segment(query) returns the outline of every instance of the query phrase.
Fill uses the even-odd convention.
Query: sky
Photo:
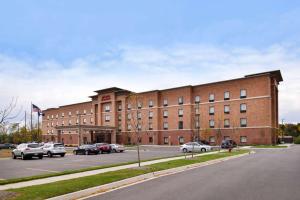
[[[177,0],[134,0],[118,1],[114,0],[104,1],[93,0],[85,1],[74,0],[24,1],[1,1],[0,14],[0,108],[5,107],[12,98],[18,98],[18,110],[30,110],[30,101],[44,109],[89,100],[88,96],[93,95],[95,90],[116,86],[138,92],[143,91],[211,82],[242,77],[248,74],[280,69],[284,80],[279,87],[279,118],[287,122],[300,122],[300,8],[300,1],[276,0],[227,1]]]

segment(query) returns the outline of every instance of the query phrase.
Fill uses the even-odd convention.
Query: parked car
[[[15,149],[16,147],[16,145],[8,143],[4,143],[6,144],[0,144],[0,149]]]
[[[228,149],[229,148],[233,148],[237,146],[236,142],[231,139],[225,139],[227,140],[223,140],[221,144],[221,148]]]
[[[98,149],[101,154],[105,152],[107,153],[111,153],[112,149],[110,145],[106,143],[96,143],[95,145]]]
[[[52,157],[54,155],[61,155],[59,156],[64,157],[66,153],[66,151],[64,145],[61,143],[46,143],[41,147],[43,150],[44,155],[48,155],[48,157]]]
[[[124,152],[125,150],[124,146],[123,145],[115,144],[110,144],[112,152]]]
[[[37,157],[40,159],[44,158],[43,157],[43,151],[40,147],[39,144],[35,143],[24,143],[19,145],[18,144],[17,148],[12,151],[12,158],[15,159],[18,157],[21,157],[22,160],[24,160],[28,158]]]
[[[198,152],[204,152],[209,151],[211,150],[211,146],[196,142],[191,142],[181,145],[180,150],[185,153],[188,152],[193,152],[191,151]]]
[[[80,154],[86,155],[95,154],[99,154],[99,152],[98,148],[94,145],[82,145],[73,150],[73,154],[77,155]]]

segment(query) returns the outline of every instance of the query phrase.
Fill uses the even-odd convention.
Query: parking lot
[[[68,154],[63,158],[59,156],[51,158],[44,156],[44,159],[40,160],[38,159],[24,160],[18,159],[14,160],[10,158],[4,159],[0,159],[0,179],[6,179],[23,177],[57,172],[61,172],[66,170],[70,170],[86,168],[91,167],[108,165],[120,163],[136,161],[137,159],[137,152],[133,147],[123,153],[117,153],[94,155],[76,155]],[[141,149],[141,159],[143,160],[179,155],[183,154],[179,151],[179,147],[143,146]]]

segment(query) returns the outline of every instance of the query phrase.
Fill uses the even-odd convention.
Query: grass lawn
[[[130,169],[119,170],[117,171],[104,173],[96,175],[90,176],[69,180],[61,181],[42,185],[32,186],[23,188],[8,190],[14,192],[15,192],[19,195],[12,199],[19,200],[28,200],[26,199],[35,200],[44,199],[65,194],[81,190],[88,188],[105,184],[136,176],[148,173],[177,167],[193,164],[226,157],[246,153],[250,151],[244,150],[239,151],[235,151],[231,153],[223,152],[216,154],[207,155],[199,157],[195,157],[194,159],[183,159],[177,160],[154,164],[147,167]]]
[[[0,152],[0,158],[4,158],[11,157],[11,150],[9,149],[1,149]]]
[[[287,146],[272,145],[256,145],[252,146],[252,148],[287,148]]]

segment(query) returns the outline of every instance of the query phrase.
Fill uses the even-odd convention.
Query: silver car
[[[196,142],[190,142],[185,144],[184,144],[180,146],[180,150],[185,153],[188,152],[204,152],[209,151],[211,150],[211,146]]]
[[[42,148],[44,155],[48,155],[48,157],[53,157],[53,155],[61,155],[59,156],[64,157],[66,153],[66,151],[64,145],[61,143],[46,143],[40,148]]]
[[[28,158],[37,157],[40,159],[44,158],[43,157],[43,151],[40,147],[39,144],[35,143],[25,143],[18,145],[12,152],[12,158],[15,159],[18,157],[21,157],[22,160],[24,160]]]
[[[123,145],[115,144],[110,144],[112,151],[113,152],[124,152],[125,150],[124,146]]]

